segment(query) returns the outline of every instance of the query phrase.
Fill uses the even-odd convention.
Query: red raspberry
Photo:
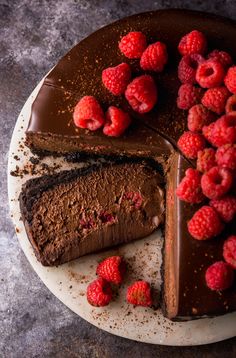
[[[179,62],[178,71],[178,76],[179,80],[183,83],[187,83],[192,84],[196,83],[196,72],[198,67],[200,63],[204,62],[206,60],[199,54],[189,54],[191,55],[186,55],[182,57],[181,61]]]
[[[207,268],[209,269],[206,270],[205,277],[207,286],[212,290],[224,290],[228,288],[232,285],[234,278],[234,273],[232,268],[226,263],[222,261],[217,261],[219,262],[216,262]]]
[[[89,284],[87,288],[87,299],[89,303],[93,306],[100,307],[108,305],[112,298],[112,291],[109,283],[107,282],[102,278],[98,278]]]
[[[236,140],[236,115],[230,114],[221,117],[215,122],[211,124],[207,127],[203,126],[203,133],[204,135],[207,139],[213,146],[220,147],[226,144],[231,144],[235,142]]]
[[[225,77],[225,84],[229,91],[233,93],[234,94],[236,94],[236,66],[233,66],[229,68]]]
[[[126,269],[126,265],[124,259],[120,256],[111,256],[113,257],[109,257],[101,262],[97,267],[97,268],[96,272],[98,276],[104,279],[109,282],[119,285],[122,283]]]
[[[102,71],[102,81],[104,85],[112,94],[117,95],[115,96],[120,95],[124,93],[129,82],[130,82],[131,76],[131,70],[129,65],[125,63],[122,63],[115,67],[111,67],[107,68]]]
[[[205,107],[201,104],[197,104],[190,108],[188,115],[188,129],[191,131],[201,131],[204,125],[208,125],[215,120],[215,116],[213,112],[210,111]]]
[[[93,96],[84,96],[80,100],[75,107],[73,115],[73,119],[76,126],[82,128],[88,129],[92,131],[94,131],[100,128],[104,123],[104,114],[102,109],[100,105],[97,101]]]
[[[134,79],[128,86],[125,92],[125,96],[130,105],[134,111],[141,113],[145,113],[151,111],[152,107],[153,108],[157,101],[157,89],[154,81],[152,77],[148,75],[143,75]]]
[[[147,46],[146,37],[142,32],[129,32],[128,34],[121,38],[121,40],[119,43],[119,48],[122,53],[127,57],[131,59],[140,58],[142,55]]]
[[[207,240],[212,238],[220,234],[224,227],[224,225],[221,221],[219,216],[215,210],[209,206],[203,206],[197,211],[196,212],[187,224],[189,233],[196,239],[199,240]]]
[[[204,54],[206,50],[207,44],[206,38],[205,37],[202,32],[195,30],[193,30],[193,31],[189,33],[182,37],[178,46],[179,51],[182,56],[195,53]]]
[[[236,237],[235,235],[231,235],[224,243],[223,248],[223,256],[226,262],[234,269],[236,269]]]
[[[226,102],[229,96],[229,93],[226,87],[214,87],[216,88],[211,88],[206,91],[202,98],[202,104],[210,110],[218,114],[220,114],[224,112]]]
[[[218,166],[229,169],[234,170],[236,169],[236,144],[227,144],[223,146],[218,148],[216,154],[216,159]]]
[[[233,182],[233,178],[231,172],[227,169],[216,167],[212,167],[208,172],[204,173],[201,179],[201,185],[204,195],[210,199],[217,199],[221,197],[228,192],[231,187]]]
[[[233,62],[231,57],[228,52],[218,50],[216,49],[209,53],[208,56],[209,59],[213,59],[220,62],[224,67],[225,68],[229,67]]]
[[[105,124],[103,129],[103,133],[108,136],[118,137],[124,133],[124,132],[129,126],[131,122],[131,118],[130,118],[129,114],[114,106],[110,106],[107,111],[106,113],[105,120]]]
[[[128,287],[127,292],[127,297],[126,295],[127,302],[136,305],[147,307],[152,305],[151,290],[149,283],[145,281],[137,281],[132,284],[132,285]]]
[[[190,84],[185,84],[181,85],[178,92],[177,105],[178,108],[187,110],[188,109],[189,109],[194,105],[201,102],[201,99],[203,94],[203,90]]]
[[[199,65],[197,69],[196,76],[196,80],[200,86],[204,88],[208,88],[220,86],[223,82],[225,74],[225,71],[223,65],[215,60],[207,60]]]
[[[199,150],[203,150],[205,147],[205,140],[203,136],[201,134],[188,131],[187,131],[182,134],[177,143],[178,147],[186,157],[192,159],[197,158],[197,154]]]
[[[168,56],[166,46],[164,43],[160,42],[156,42],[148,46],[144,52],[143,53],[140,62],[140,67],[144,70],[159,72],[163,71],[163,69],[168,60]]]
[[[219,215],[221,219],[225,222],[229,222],[233,219],[235,214],[236,214],[236,197],[234,197],[229,195],[224,197],[220,199],[214,199],[210,201],[209,205],[215,209]]]
[[[236,114],[236,99],[236,95],[233,95],[229,97],[226,103],[225,110],[227,114],[231,112],[235,112],[234,114]]]
[[[205,172],[209,171],[212,167],[216,166],[215,155],[215,150],[212,148],[205,148],[197,153],[197,170],[201,172]]]
[[[204,198],[201,187],[201,174],[195,169],[190,168],[185,171],[185,176],[182,180],[178,186],[176,190],[176,195],[182,200],[191,203],[200,203]]]

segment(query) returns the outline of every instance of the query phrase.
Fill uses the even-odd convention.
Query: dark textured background
[[[200,1],[169,1],[135,0],[125,1],[105,0],[95,1],[81,0],[75,1],[31,0],[0,0],[0,148],[0,288],[0,357],[14,358],[29,357],[92,357],[123,357],[211,357],[236,357],[236,338],[223,342],[201,347],[171,347],[157,346],[139,343],[113,336],[92,326],[71,312],[50,293],[31,268],[18,244],[8,212],[6,168],[9,143],[16,119],[25,101],[38,82],[58,60],[63,54],[81,39],[102,26],[127,15],[149,10],[173,7],[188,8],[207,11],[236,19],[236,0]]]

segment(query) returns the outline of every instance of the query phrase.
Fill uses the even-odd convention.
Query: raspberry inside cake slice
[[[28,236],[38,259],[44,265],[57,265],[74,259],[86,254],[119,244],[148,236],[163,222],[164,214],[164,202],[163,177],[153,168],[144,163],[115,163],[63,172],[50,176],[45,176],[27,181],[23,188],[20,198],[21,211]]]

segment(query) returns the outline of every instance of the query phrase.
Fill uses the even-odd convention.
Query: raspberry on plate
[[[216,166],[215,154],[215,150],[212,148],[205,148],[197,153],[197,170],[201,172],[205,172],[209,171],[212,167]]]
[[[126,298],[128,303],[141,306],[148,307],[152,305],[151,290],[150,285],[148,282],[144,281],[137,281],[132,284],[132,285],[128,287],[127,292]]]
[[[227,144],[223,146],[222,146],[217,149],[216,155],[216,159],[218,166],[225,168],[231,169],[232,170],[236,170],[236,144]]]
[[[141,68],[146,71],[152,71],[159,72],[163,71],[163,69],[168,60],[168,56],[166,46],[164,43],[160,42],[156,42],[148,46],[141,56],[140,65]]]
[[[178,76],[179,80],[183,83],[187,83],[192,84],[196,83],[196,72],[198,67],[200,63],[204,62],[205,60],[202,55],[198,54],[189,54],[191,55],[187,55],[183,56],[179,63],[178,68]]]
[[[107,258],[101,262],[99,264],[96,271],[97,275],[102,278],[109,282],[119,285],[122,283],[126,270],[126,265],[124,260],[123,257],[119,256],[112,256]]]
[[[223,87],[217,87],[208,89],[204,94],[202,98],[202,104],[210,110],[220,115],[224,112],[225,108],[226,102],[230,94],[226,87],[222,86]]]
[[[224,168],[220,168],[216,166],[212,168],[207,172],[203,174],[201,180],[201,184],[202,190],[204,195],[210,199],[218,199],[227,193],[231,187],[233,182],[233,178],[232,174],[229,170]]]
[[[190,168],[185,171],[185,176],[181,181],[178,186],[176,190],[176,195],[182,200],[191,203],[200,203],[204,198],[201,187],[201,174],[198,170]]]
[[[206,138],[212,145],[216,147],[220,147],[226,144],[232,144],[236,142],[236,114],[229,114],[221,117],[215,122],[212,123],[208,126],[204,126],[203,129],[203,134]]]
[[[133,110],[139,113],[144,113],[148,112],[152,110],[157,101],[157,90],[156,85],[152,77],[148,75],[141,75],[133,80],[128,86],[125,92],[125,96]]]
[[[236,94],[236,66],[233,66],[229,68],[225,77],[225,84],[229,91],[233,93],[234,94]]]
[[[114,106],[110,106],[107,111],[105,117],[105,122],[103,130],[103,133],[108,136],[118,137],[122,135],[124,132],[129,126],[131,122],[131,118],[130,118],[129,114],[118,108]]]
[[[236,269],[236,237],[235,235],[231,235],[224,243],[223,248],[223,256],[226,262],[234,269]]]
[[[203,89],[196,87],[191,84],[182,84],[179,88],[177,102],[177,106],[178,108],[186,110],[189,109],[196,104],[201,102],[201,99],[203,95]]]
[[[122,37],[120,42],[119,43],[119,48],[122,53],[127,57],[131,59],[141,58],[142,54],[147,46],[146,36],[141,32],[133,31],[135,32],[130,32],[126,35]]]
[[[192,107],[189,110],[187,121],[188,121],[188,128],[190,131],[194,131],[198,132],[202,130],[203,126],[208,125],[215,120],[215,114],[209,110],[201,104],[197,104]]]
[[[219,291],[224,290],[228,288],[232,285],[234,278],[234,273],[232,268],[226,263],[222,261],[218,261],[208,267],[205,274],[205,278],[207,286],[212,290],[216,290]]]
[[[197,158],[197,154],[199,150],[203,150],[205,147],[205,140],[202,134],[186,131],[180,137],[177,143],[178,147],[184,155],[188,158],[193,159]]]
[[[236,114],[236,99],[236,95],[231,95],[233,96],[230,96],[227,100],[225,108],[225,110],[227,114],[231,112],[235,112],[234,114]]]
[[[120,95],[124,93],[131,78],[131,70],[129,65],[125,63],[122,63],[117,66],[107,68],[102,71],[102,81],[104,85],[110,92],[116,96]]]
[[[189,221],[187,225],[189,233],[196,239],[199,240],[207,240],[212,238],[218,235],[223,231],[224,225],[221,220],[218,214],[212,207],[208,206],[202,206],[193,216]]]
[[[214,50],[208,54],[208,58],[211,59],[213,59],[220,62],[224,67],[225,68],[226,68],[232,65],[233,61],[232,58],[228,52],[222,51],[216,49]]]
[[[80,100],[75,107],[73,114],[73,119],[76,126],[81,128],[88,129],[92,131],[94,131],[98,129],[103,126],[104,122],[104,114],[102,109],[95,97],[91,96],[85,96],[80,99]]]
[[[215,60],[210,59],[210,60],[205,61],[198,66],[196,73],[196,80],[199,85],[204,88],[210,88],[220,86],[223,82],[225,74],[225,71],[223,65],[219,62]]]
[[[197,30],[193,30],[193,31],[189,33],[182,37],[178,46],[179,53],[183,56],[185,55],[197,53],[200,54],[204,54],[206,50],[207,44],[207,42],[205,37],[203,33]]]
[[[209,205],[215,209],[218,213],[222,220],[227,223],[228,222],[230,222],[234,217],[236,213],[236,197],[229,195],[227,196],[225,196],[220,199],[214,199],[210,201]]]
[[[98,278],[89,284],[87,288],[87,299],[88,301],[92,306],[99,307],[105,306],[109,304],[112,298],[112,292],[110,284],[107,281],[102,278]]]

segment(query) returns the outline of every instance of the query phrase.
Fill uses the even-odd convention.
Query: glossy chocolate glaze
[[[221,292],[217,291],[212,291],[205,285],[205,272],[208,267],[215,262],[223,260],[222,254],[223,250],[223,242],[229,235],[236,234],[236,223],[227,224],[226,228],[221,235],[210,240],[202,241],[195,240],[189,233],[187,227],[188,222],[196,211],[202,205],[191,205],[180,200],[176,197],[175,192],[176,188],[184,176],[186,169],[190,167],[189,163],[180,155],[176,154],[172,159],[171,163],[166,197],[167,217],[165,240],[164,272],[164,290],[165,312],[169,318],[177,320],[183,320],[191,318],[196,318],[204,316],[214,316],[217,314],[223,314],[231,311],[236,310],[236,281],[231,288]]]
[[[236,58],[236,29],[235,22],[209,14],[182,10],[164,10],[136,15],[123,19],[97,31],[75,46],[56,66],[48,75],[32,107],[32,113],[27,133],[27,141],[29,146],[36,149],[44,149],[61,152],[80,151],[103,154],[122,154],[134,156],[149,156],[158,160],[171,154],[178,138],[186,127],[186,113],[177,109],[175,104],[179,85],[176,69],[179,58],[176,48],[181,36],[194,29],[202,30],[207,36],[210,50],[216,48],[228,51]],[[222,244],[225,233],[219,238],[204,242],[199,242],[191,238],[187,231],[187,222],[197,208],[178,201],[174,194],[175,188],[189,163],[176,154],[173,158],[170,174],[167,178],[167,206],[166,237],[164,257],[164,285],[165,313],[169,318],[182,320],[204,316],[212,316],[225,313],[236,309],[236,287],[221,293],[211,292],[204,284],[204,273],[207,266],[216,260],[222,259]],[[123,97],[115,97],[104,88],[101,81],[101,73],[104,68],[126,62],[131,65],[134,78],[141,72],[137,60],[130,61],[119,52],[117,44],[121,36],[132,30],[141,30],[146,34],[149,42],[160,40],[168,44],[169,62],[162,74],[154,76],[158,87],[159,99],[153,111],[142,116],[133,112]],[[118,105],[133,116],[133,126],[120,138],[107,138],[100,132],[92,133],[75,127],[71,119],[74,105],[83,95],[95,95],[105,109],[110,105]]]

